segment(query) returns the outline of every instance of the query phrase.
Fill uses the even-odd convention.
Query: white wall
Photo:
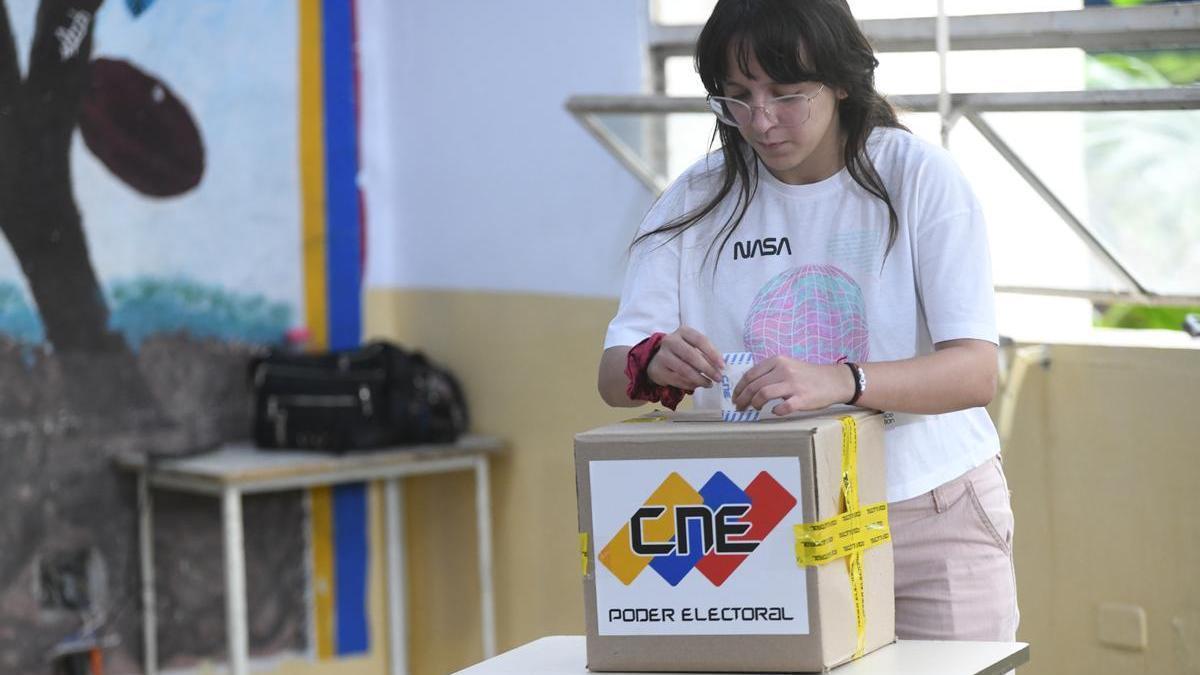
[[[643,37],[648,20],[644,0],[523,0],[514,3],[479,0],[361,0],[359,7],[364,125],[363,180],[366,187],[369,248],[367,274],[368,287],[465,289],[603,296],[618,295],[625,248],[653,197],[594,140],[563,107],[568,96],[577,93],[636,93],[643,90]]]

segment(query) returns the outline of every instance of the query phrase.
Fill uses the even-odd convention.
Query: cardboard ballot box
[[[848,409],[842,412],[749,423],[699,421],[700,413],[651,416],[589,431],[575,437],[576,474],[586,614],[588,667],[592,670],[787,672],[823,671],[895,641],[892,548],[887,528],[882,414]]]

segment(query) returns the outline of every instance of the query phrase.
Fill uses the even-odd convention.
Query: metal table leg
[[[405,585],[406,581],[405,563],[403,553],[404,531],[403,488],[400,477],[385,481],[385,514],[388,605],[389,661],[391,675],[407,675],[407,626]]]
[[[155,579],[153,553],[153,533],[152,504],[148,478],[145,471],[139,471],[138,476],[138,485],[139,548],[142,586],[143,645],[143,667],[146,675],[157,675],[157,644],[156,637],[157,629]]]
[[[482,618],[481,622],[484,657],[490,658],[496,655],[496,648],[492,562],[492,544],[490,490],[487,457],[479,456],[474,461],[476,492],[477,527]]]
[[[241,494],[236,488],[226,487],[222,495],[223,532],[225,536],[224,547],[226,591],[226,614],[230,672],[234,675],[246,675],[248,671],[248,644],[244,549]]]

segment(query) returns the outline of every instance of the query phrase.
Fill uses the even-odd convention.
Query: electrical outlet
[[[1139,606],[1115,603],[1104,603],[1099,606],[1097,614],[1097,636],[1101,644],[1115,648],[1136,651],[1144,651],[1148,645],[1147,622],[1145,610]]]

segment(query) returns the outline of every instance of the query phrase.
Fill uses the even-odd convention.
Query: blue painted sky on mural
[[[135,192],[103,166],[76,135],[72,151],[72,176],[94,264],[103,288],[158,279],[178,280],[224,290],[232,297],[255,298],[290,308],[292,316],[302,316],[303,296],[300,253],[300,191],[298,157],[297,15],[294,2],[248,2],[233,0],[207,0],[203,2],[141,2],[144,11],[136,16],[126,2],[106,2],[97,16],[93,56],[128,60],[162,81],[188,105],[201,131],[206,149],[206,171],[199,186],[178,198],[152,199]],[[23,71],[26,65],[37,2],[8,3]],[[0,283],[10,283],[27,294],[25,282],[6,242],[0,240]]]

